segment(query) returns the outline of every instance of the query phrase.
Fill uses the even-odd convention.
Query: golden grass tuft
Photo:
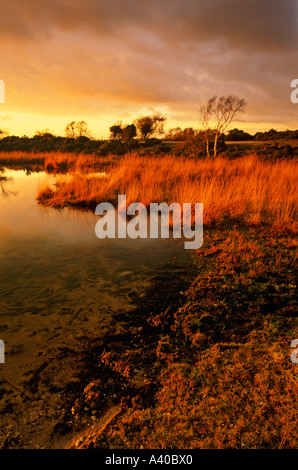
[[[158,157],[140,157],[136,155],[127,156],[111,166],[106,178],[91,176],[84,174],[75,174],[71,180],[61,182],[50,199],[44,197],[44,192],[40,191],[37,198],[40,203],[61,207],[67,205],[86,206],[92,208],[100,202],[112,202],[117,205],[117,194],[126,194],[128,205],[133,202],[140,202],[148,206],[152,202],[182,203],[187,202],[191,203],[200,202],[204,203],[204,224],[217,223],[226,218],[237,220],[253,225],[263,223],[277,225],[286,225],[294,230],[297,211],[296,180],[297,176],[297,162],[293,160],[283,160],[276,162],[263,161],[254,154],[230,161],[224,158],[195,160],[170,156]]]

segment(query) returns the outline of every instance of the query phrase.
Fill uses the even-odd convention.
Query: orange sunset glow
[[[6,85],[6,102],[1,107],[1,126],[11,134],[32,136],[36,130],[49,129],[54,133],[64,135],[65,124],[71,120],[86,120],[95,138],[108,138],[108,128],[116,121],[131,122],[139,115],[159,111],[167,117],[167,129],[175,126],[198,128],[198,106],[209,96],[233,93],[246,99],[248,103],[247,112],[238,126],[247,131],[294,129],[298,127],[297,108],[290,100],[290,84],[297,74],[297,29],[295,1],[264,0],[247,2],[202,0],[198,2],[185,0],[144,2],[134,0],[84,1],[72,0],[41,1],[35,0],[12,0],[1,4],[0,27],[1,55],[0,77]]]

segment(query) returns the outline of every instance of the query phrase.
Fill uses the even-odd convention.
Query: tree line
[[[244,112],[247,105],[246,101],[233,95],[219,97],[214,96],[199,108],[200,129],[195,129],[191,127],[183,129],[179,127],[164,131],[166,117],[159,113],[138,117],[132,123],[124,124],[120,120],[109,128],[110,138],[103,140],[94,139],[86,121],[72,121],[65,126],[65,136],[56,136],[48,129],[37,131],[33,137],[26,137],[10,136],[4,131],[0,129],[0,151],[49,152],[53,151],[97,154],[103,156],[110,154],[122,155],[133,150],[146,153],[173,153],[187,156],[194,155],[201,156],[216,157],[217,153],[226,150],[225,142],[233,141],[237,142],[244,141],[273,141],[298,139],[298,130],[277,131],[273,129],[263,132],[258,132],[253,135],[237,128],[228,131],[229,126],[240,114]]]

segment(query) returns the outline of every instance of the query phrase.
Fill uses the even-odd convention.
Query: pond
[[[46,184],[54,184],[61,176],[39,172],[5,169],[0,200],[0,338],[5,343],[5,364],[0,364],[0,410],[2,425],[2,445],[18,446],[17,436],[26,434],[26,444],[22,441],[22,447],[62,446],[61,442],[55,441],[52,430],[59,421],[59,400],[71,382],[77,380],[76,365],[80,348],[85,341],[95,341],[108,332],[123,328],[123,323],[117,318],[119,313],[133,311],[135,298],[141,299],[152,282],[153,277],[166,264],[174,261],[186,262],[187,255],[181,242],[169,239],[98,239],[95,234],[95,225],[98,218],[93,212],[67,208],[61,209],[45,208],[36,204],[36,196],[39,188]]]

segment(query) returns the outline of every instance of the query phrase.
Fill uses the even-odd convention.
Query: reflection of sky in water
[[[94,212],[68,208],[62,210],[42,207],[36,203],[36,197],[39,188],[49,184],[54,184],[56,179],[59,181],[60,176],[49,175],[43,172],[27,174],[23,171],[6,170],[5,175],[9,178],[5,183],[5,189],[10,195],[6,198],[0,197],[0,232],[1,240],[14,238],[33,239],[38,243],[38,238],[42,239],[46,236],[47,242],[57,245],[66,243],[70,245],[78,242],[82,242],[115,250],[119,247],[132,251],[149,248],[167,250],[171,242],[162,240],[140,239],[132,240],[128,239],[114,240],[109,239],[99,240],[95,234],[95,225],[98,219]]]
[[[55,386],[62,390],[77,376],[77,368],[73,366],[73,358],[81,348],[98,341],[108,332],[125,328],[117,314],[121,312],[131,312],[136,298],[142,299],[148,287],[154,285],[153,276],[168,268],[168,280],[173,274],[172,266],[165,267],[166,263],[176,258],[178,262],[189,258],[181,242],[157,239],[98,239],[95,234],[95,225],[98,220],[94,213],[67,208],[62,210],[37,206],[36,197],[39,188],[46,184],[53,184],[60,176],[32,173],[27,176],[25,172],[8,170],[5,174],[10,180],[3,183],[9,197],[3,198],[0,194],[0,338],[5,342],[5,364],[0,364],[0,384],[3,375],[22,389],[27,390],[29,381],[36,385],[37,392],[35,406],[37,410],[43,410],[51,400],[57,401]],[[9,409],[9,420],[19,420],[20,408],[14,408],[17,400],[14,393],[0,395],[0,409]],[[44,374],[44,379],[40,381],[38,374]],[[21,414],[27,411],[26,405]]]
[[[18,238],[38,238],[38,236],[45,236],[55,242],[59,238],[70,242],[82,239],[89,231],[92,214],[82,213],[67,210],[61,211],[54,209],[41,207],[36,202],[36,196],[39,188],[49,183],[54,183],[56,177],[42,173],[32,173],[29,175],[22,171],[7,170],[5,174],[9,179],[5,183],[5,190],[9,193],[13,192],[6,198],[0,198],[0,217],[1,239],[4,234]]]
[[[23,171],[7,170],[5,174],[9,179],[5,184],[5,189],[12,192],[9,198],[0,198],[0,260],[1,264],[0,279],[2,287],[18,286],[20,289],[29,282],[33,285],[43,285],[56,280],[62,290],[63,286],[69,291],[82,283],[84,279],[89,277],[105,279],[109,284],[122,283],[121,272],[129,270],[132,275],[141,275],[151,269],[157,269],[163,263],[170,260],[173,256],[184,252],[182,243],[168,240],[154,239],[98,239],[95,234],[95,225],[98,219],[93,212],[89,212],[67,208],[61,210],[39,206],[36,202],[36,196],[38,189],[46,184],[53,184],[60,176],[48,175],[42,172],[28,175]],[[64,284],[61,279],[68,279]],[[14,300],[10,298],[8,302]]]

